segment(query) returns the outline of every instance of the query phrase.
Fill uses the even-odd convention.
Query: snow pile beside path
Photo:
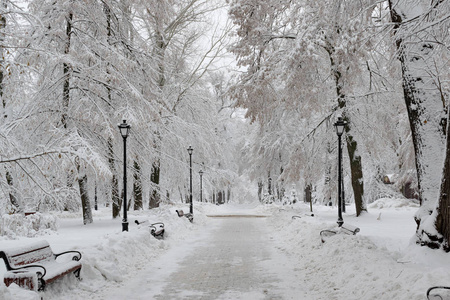
[[[432,286],[441,285],[449,285],[450,279],[450,260],[448,254],[415,245],[411,245],[401,252],[391,251],[384,247],[379,247],[370,237],[363,234],[358,234],[354,236],[340,234],[326,238],[326,242],[322,244],[319,231],[335,227],[336,223],[325,222],[320,218],[303,216],[292,220],[292,211],[281,210],[268,220],[273,225],[273,238],[280,244],[280,249],[297,258],[299,271],[305,274],[302,282],[298,283],[305,286],[305,290],[310,292],[311,299],[409,299],[424,299],[427,289]],[[295,215],[303,215],[300,211]],[[394,221],[391,225],[396,226]],[[363,223],[358,226],[363,227]]]
[[[419,202],[415,200],[408,199],[388,198],[381,198],[368,205],[369,210],[370,209],[375,208],[373,209],[393,208],[410,207],[419,208],[420,206]]]
[[[120,283],[126,278],[134,276],[135,272],[146,266],[150,262],[155,260],[170,248],[193,235],[195,230],[205,225],[206,217],[202,212],[207,205],[197,207],[194,223],[190,223],[187,218],[179,218],[175,212],[176,208],[169,206],[164,206],[160,208],[147,211],[128,212],[129,232],[121,232],[121,220],[111,220],[110,212],[96,212],[94,216],[94,223],[86,226],[82,225],[81,219],[75,220],[69,215],[66,219],[61,219],[61,229],[57,232],[37,239],[44,239],[48,240],[54,252],[60,252],[68,250],[77,250],[81,252],[83,266],[81,272],[82,281],[78,282],[73,276],[67,276],[62,280],[49,285],[45,292],[37,293],[23,290],[15,286],[5,287],[2,280],[0,284],[0,299],[10,300],[17,299],[35,299],[32,297],[38,296],[48,300],[55,299],[67,299],[67,295],[75,295],[81,290],[85,293],[94,295],[96,291],[108,285]],[[150,233],[149,224],[163,221],[165,225],[165,233],[164,240],[155,239]],[[14,241],[6,241],[11,245],[26,244],[31,239],[19,239]],[[183,207],[178,207],[187,212],[190,209]],[[145,223],[135,224],[135,219]],[[77,299],[76,295],[72,299]]]
[[[52,215],[44,214],[38,212],[26,216],[22,214],[3,215],[0,219],[0,236],[6,236],[13,239],[21,236],[30,237],[40,236],[50,234],[53,232],[57,231],[58,225],[56,217]]]

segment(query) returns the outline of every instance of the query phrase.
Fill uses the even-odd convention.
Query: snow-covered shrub
[[[0,219],[0,234],[3,236],[7,236],[11,238],[15,238],[17,236],[33,237],[45,234],[50,231],[57,231],[57,218],[54,216],[48,214],[44,214],[38,212],[26,216],[23,214],[19,214],[3,215]]]

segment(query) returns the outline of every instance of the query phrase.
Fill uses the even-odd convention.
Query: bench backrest
[[[47,241],[40,241],[34,243],[15,248],[11,248],[0,252],[0,256],[4,259],[7,269],[19,267],[25,265],[32,264],[40,261],[52,259],[54,255]]]

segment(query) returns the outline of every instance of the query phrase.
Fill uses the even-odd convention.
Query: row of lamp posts
[[[127,208],[127,168],[126,163],[127,159],[126,154],[126,140],[129,134],[131,127],[130,125],[126,123],[126,120],[122,120],[124,121],[118,125],[121,134],[123,138],[123,143],[124,147],[123,154],[124,154],[123,159],[124,166],[123,175],[123,214],[122,227],[122,231],[128,231]],[[193,148],[189,145],[188,151],[190,158],[190,198],[189,196],[190,202],[190,213],[193,213],[192,188],[192,158]],[[200,200],[202,203],[202,179],[203,171],[201,170],[199,171],[200,179]]]
[[[338,220],[337,222],[339,227],[343,225],[342,211],[345,209],[343,201],[344,201],[343,196],[342,163],[342,155],[341,138],[345,128],[347,124],[340,116],[335,124],[334,124],[338,138]],[[123,214],[122,231],[128,231],[127,210],[127,193],[126,186],[127,188],[126,157],[126,140],[129,134],[131,126],[125,122],[127,121],[123,119],[123,123],[118,125],[121,134],[123,138],[124,149],[123,154],[124,152],[124,172],[123,180],[124,190],[123,207],[124,211]],[[189,166],[190,170],[190,192],[189,196],[190,206],[190,213],[193,214],[192,187],[192,160],[193,148],[189,145],[188,152],[190,158],[190,162]],[[202,181],[203,171],[201,170],[199,171],[200,179],[200,202],[202,202]]]

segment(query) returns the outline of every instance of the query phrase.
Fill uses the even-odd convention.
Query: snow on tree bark
[[[112,174],[111,183],[111,191],[112,213],[112,217],[114,218],[118,217],[120,213],[121,203],[122,202],[120,197],[119,196],[119,192],[118,177],[116,169],[114,156],[113,143],[112,138],[108,138],[108,160],[110,169]]]
[[[2,104],[4,114],[2,119],[5,120],[8,116],[6,112],[6,99],[4,96],[4,85],[5,73],[7,69],[7,64],[5,61],[4,45],[5,39],[4,31],[6,27],[7,23],[6,17],[1,13],[0,20],[0,58],[1,56],[0,63],[0,97]],[[14,191],[14,182],[12,174],[10,170],[9,171],[9,166],[5,166],[5,173],[6,181],[11,191],[9,191],[9,201],[15,208],[20,213],[22,209],[18,200],[14,194],[13,189]],[[1,0],[0,6],[6,11],[7,6],[5,0]]]
[[[78,174],[77,177],[81,202],[83,218],[83,222],[85,225],[93,222],[92,212],[90,200],[88,192],[88,179],[84,169],[80,174],[80,161],[79,157],[75,157],[75,163]],[[70,89],[71,67],[67,61],[63,61],[63,93],[62,95],[63,99],[61,123],[65,129],[68,129],[68,122],[70,99]],[[66,42],[64,50],[64,55],[69,55],[70,51],[71,44],[72,26],[73,18],[73,14],[70,10],[66,18]]]
[[[344,86],[341,70],[339,68],[344,66],[340,66],[336,63],[335,56],[335,49],[333,44],[327,41],[326,44],[325,49],[329,55],[331,67],[331,72],[334,79],[339,108],[342,112],[343,119],[348,124],[345,128],[345,135],[350,166],[351,174],[351,180],[354,197],[356,212],[356,216],[360,216],[363,211],[367,211],[366,205],[364,199],[364,182],[361,158],[360,154],[358,152],[358,144],[352,132],[352,125],[350,118],[347,113],[346,108],[347,104],[345,95],[343,90]]]
[[[155,162],[154,163],[151,170],[151,184],[152,182],[150,194],[149,207],[150,209],[159,207],[160,201],[160,189],[159,185],[160,177],[160,168],[159,161]]]
[[[436,76],[433,70],[439,63],[440,57],[437,44],[430,37],[434,35],[432,29],[435,14],[433,10],[446,8],[442,7],[438,8],[438,2],[428,1],[415,2],[406,0],[395,3],[389,1],[391,16],[396,34],[396,43],[402,68],[404,97],[410,123],[414,148],[421,206],[415,217],[417,225],[417,243],[435,248],[443,242],[442,233],[448,234],[448,210],[442,206],[448,201],[446,194],[448,187],[448,170],[442,168],[447,161],[445,139],[445,123],[447,111],[447,105],[439,87],[436,83]],[[430,7],[433,3],[437,4],[435,8]],[[438,212],[443,215],[438,217]]]
[[[78,164],[78,183],[79,187],[82,206],[83,224],[86,225],[92,223],[93,223],[92,209],[88,192],[87,178],[87,174],[80,173],[80,167]]]
[[[134,177],[133,188],[134,208],[134,210],[142,210],[143,208],[143,204],[142,185],[141,174],[141,169],[140,165],[137,160],[134,160],[133,164],[134,168],[134,172],[133,179]]]
[[[444,251],[450,252],[450,183],[450,128],[447,127],[446,131],[447,135],[446,150],[445,159],[439,197],[439,205],[437,209],[436,223],[437,235],[429,235],[426,237],[430,240],[426,244],[432,248],[439,248],[442,244]],[[450,125],[450,122],[447,122],[448,126]],[[424,234],[428,234],[425,230]]]

